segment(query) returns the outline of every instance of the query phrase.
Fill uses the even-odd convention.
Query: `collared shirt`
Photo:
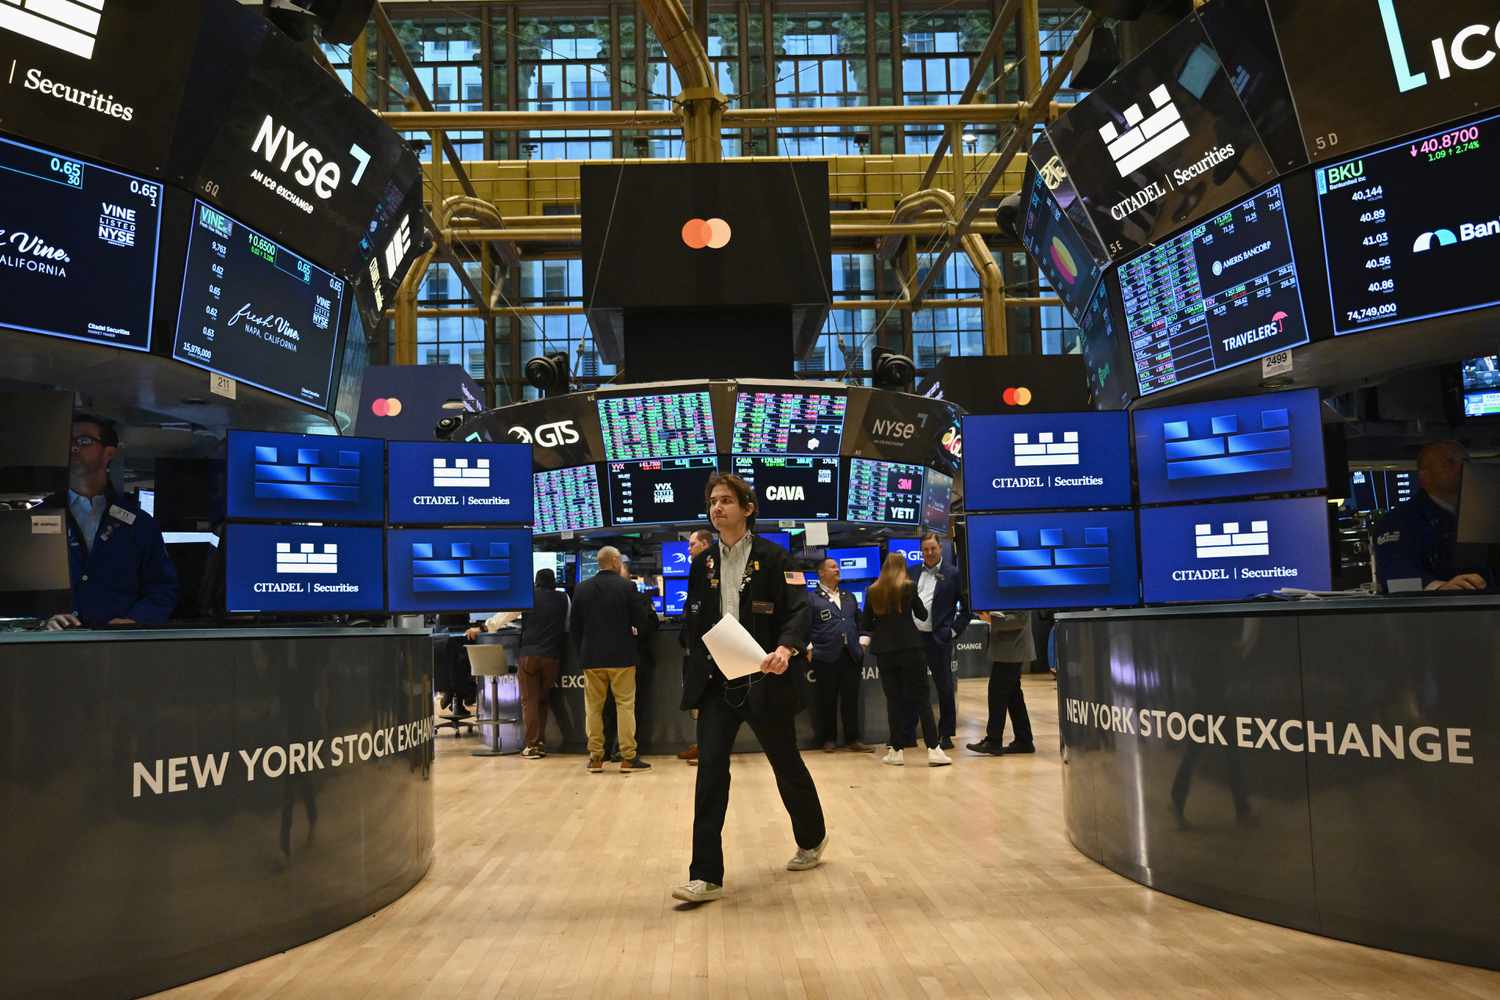
[[[752,532],[747,532],[734,546],[726,546],[722,541],[718,542],[721,581],[720,588],[721,616],[740,620],[740,597],[742,584],[750,558]]]
[[[104,493],[93,497],[84,497],[69,488],[68,493],[69,508],[84,536],[83,540],[86,548],[91,550],[97,533],[109,504],[108,498]]]
[[[928,611],[928,616],[925,620],[916,617],[913,611],[913,620],[919,632],[930,633],[934,630],[935,613],[933,609],[933,602],[941,568],[941,562],[935,566],[930,568],[924,565],[918,581],[918,594]]]

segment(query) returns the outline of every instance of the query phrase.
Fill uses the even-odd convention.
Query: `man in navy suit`
[[[860,685],[863,650],[859,640],[859,607],[855,597],[840,588],[840,567],[838,559],[826,558],[819,564],[817,588],[810,594],[811,634],[809,654],[814,666],[817,696],[817,738],[825,752],[834,752],[837,745],[838,709],[841,700],[846,750],[866,753],[871,749],[860,741]]]
[[[943,565],[941,543],[936,533],[929,533],[923,538],[921,547],[923,564],[918,580],[918,593],[930,613],[925,621],[914,618],[917,629],[921,633],[928,664],[938,695],[939,709],[938,731],[941,749],[952,749],[956,726],[955,680],[951,665],[951,652],[954,639],[969,623],[969,612],[962,604],[958,574],[952,567]]]

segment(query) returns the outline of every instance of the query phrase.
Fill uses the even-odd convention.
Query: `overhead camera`
[[[440,418],[435,424],[434,433],[437,440],[446,441],[451,440],[452,436],[463,423],[464,417],[456,415],[448,415]]]
[[[287,35],[298,41],[305,41],[311,38],[315,28],[320,29],[322,38],[326,42],[336,44],[352,44],[363,30],[371,15],[375,0],[263,0],[265,16]]]
[[[570,376],[568,355],[564,352],[555,352],[529,359],[524,368],[524,373],[527,383],[541,391],[545,397],[565,394],[570,391],[569,386]]]
[[[1021,199],[1019,193],[1014,193],[1007,196],[1000,201],[995,213],[997,228],[1002,236],[1016,242],[1020,242],[1020,205]]]
[[[873,370],[873,381],[876,388],[889,389],[903,389],[909,387],[916,375],[916,365],[910,357],[884,347],[877,347],[872,350]]]

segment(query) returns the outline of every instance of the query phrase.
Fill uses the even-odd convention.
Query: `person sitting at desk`
[[[1420,589],[1432,591],[1480,591],[1489,587],[1490,569],[1484,565],[1467,564],[1457,549],[1458,518],[1457,507],[1466,451],[1457,441],[1438,441],[1424,445],[1417,456],[1420,491],[1411,499],[1393,508],[1376,524],[1374,552],[1380,590],[1390,592],[1392,581],[1419,581]]]
[[[109,479],[109,467],[120,446],[115,424],[103,417],[79,413],[73,419],[68,492],[49,499],[48,506],[65,507],[74,611],[52,616],[45,625],[48,630],[109,625],[159,625],[166,622],[178,603],[179,582],[160,530],[153,518],[142,510],[134,498],[114,490]]]

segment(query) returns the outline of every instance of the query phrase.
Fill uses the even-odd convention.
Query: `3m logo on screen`
[[[518,442],[546,447],[555,447],[579,442],[581,437],[572,420],[564,420],[537,426],[534,432],[520,425],[510,427],[507,433]]]
[[[1436,246],[1447,246],[1500,235],[1500,219],[1474,223],[1465,223],[1460,226],[1457,236],[1452,230],[1443,228],[1420,234],[1414,242],[1412,253],[1424,253]]]
[[[92,59],[106,0],[0,0],[0,29],[7,30],[88,60]]]
[[[271,114],[266,114],[252,144],[251,151],[262,155],[266,162],[291,178],[302,187],[310,189],[319,199],[326,200],[334,195],[342,183],[343,172],[339,164],[305,139],[298,139],[294,132],[283,125],[278,125]],[[372,155],[356,143],[351,145],[348,152],[354,163],[354,170],[350,179],[354,185],[359,185]],[[7,0],[0,0],[1,7]]]
[[[1289,413],[1285,408],[1261,411],[1259,430],[1241,431],[1239,416],[1231,414],[1210,418],[1210,434],[1195,437],[1187,421],[1170,421],[1163,425],[1164,450],[1167,479],[1172,481],[1285,470],[1292,468],[1292,449]]]
[[[1484,69],[1494,63],[1500,50],[1500,23],[1493,25],[1480,23],[1464,27],[1447,39],[1440,37],[1430,39],[1432,66],[1440,80],[1452,79],[1454,69],[1470,72]],[[1414,71],[1395,10],[1395,0],[1378,0],[1379,7],[1393,69],[1399,91],[1405,93],[1427,86],[1430,80],[1425,69]],[[1442,5],[1421,3],[1421,13],[1425,18]]]
[[[1001,589],[1025,589],[1041,587],[1106,586],[1110,581],[1110,551],[1109,528],[1088,526],[1070,543],[1063,528],[1043,528],[1038,530],[1035,544],[1023,544],[1021,530],[996,530],[994,539],[997,586]]]

